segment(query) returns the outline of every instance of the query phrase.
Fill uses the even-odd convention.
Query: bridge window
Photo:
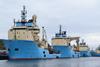
[[[20,36],[17,37],[20,38]]]
[[[46,57],[46,55],[43,56]]]
[[[25,34],[25,32],[22,33]]]

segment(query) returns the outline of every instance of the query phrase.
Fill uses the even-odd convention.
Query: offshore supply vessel
[[[95,50],[91,50],[91,55],[94,57],[100,57],[100,44]]]
[[[76,40],[76,41],[81,37],[69,37],[66,35],[66,31],[62,31],[61,24],[60,26],[59,33],[56,33],[54,38],[52,38],[52,43],[54,50],[56,50],[60,52],[61,56],[60,55],[61,58],[68,57],[80,57],[80,56],[79,52],[73,51],[73,48],[71,44],[71,41]]]
[[[80,53],[80,57],[91,57],[91,52],[89,47],[86,43],[86,41],[85,43],[83,39],[81,43],[79,43],[79,40],[78,40],[76,41],[77,45],[74,45],[74,51],[79,52]]]
[[[14,24],[8,32],[8,40],[2,39],[0,40],[4,45],[7,50],[7,52],[9,59],[40,59],[55,58],[66,58],[79,57],[79,53],[75,52],[73,49],[73,47],[72,47],[70,42],[73,40],[76,40],[80,37],[68,37],[67,38],[66,33],[65,31],[61,31],[61,27],[60,25],[60,29],[59,33],[56,34],[54,38],[52,38],[52,46],[50,45],[44,37],[44,34],[42,38],[39,37],[40,29],[36,23],[37,16],[35,15],[32,16],[32,19],[27,20],[26,17],[27,12],[25,8],[25,6],[23,6],[23,10],[21,12],[21,21],[15,21],[14,19]],[[43,28],[44,30],[44,27]]]

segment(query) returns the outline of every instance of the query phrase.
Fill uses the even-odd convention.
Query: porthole
[[[15,51],[18,51],[20,49],[16,48],[15,47]]]
[[[45,54],[45,51],[43,51],[43,54]]]
[[[46,57],[46,55],[43,56]]]
[[[59,58],[59,56],[56,56],[56,58]]]
[[[8,50],[9,51],[10,51],[9,47]]]

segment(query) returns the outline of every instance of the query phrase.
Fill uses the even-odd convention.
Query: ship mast
[[[16,29],[14,29],[14,38],[16,41]],[[16,23],[14,18],[13,23],[14,21],[14,25],[15,27],[15,23]]]
[[[13,21],[15,27],[15,23],[16,23],[14,18]]]
[[[27,12],[25,6],[23,6],[23,10],[21,12],[21,22],[26,22],[26,19],[27,15],[26,17]]]
[[[62,26],[60,24],[59,33],[60,35],[62,31]]]
[[[46,32],[43,26],[42,28],[42,39],[43,41],[47,41],[47,37]]]

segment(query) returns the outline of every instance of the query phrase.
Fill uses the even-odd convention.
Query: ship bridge
[[[35,41],[39,41],[39,35],[38,35],[40,32],[40,30],[36,23],[37,16],[35,15],[32,16],[32,19],[27,20],[27,18],[26,20],[27,14],[26,16],[27,12],[25,8],[25,6],[23,6],[23,10],[21,12],[21,20],[15,21],[15,18],[14,20],[14,24],[8,32],[8,37],[9,39],[13,39],[17,40],[15,39],[20,40],[28,40]]]
[[[59,33],[56,33],[54,38],[52,38],[52,44],[55,45],[67,45],[65,46],[70,45],[70,42],[74,40],[78,41],[80,37],[69,37],[66,35],[66,31],[62,31],[61,26],[60,24],[60,26]]]

